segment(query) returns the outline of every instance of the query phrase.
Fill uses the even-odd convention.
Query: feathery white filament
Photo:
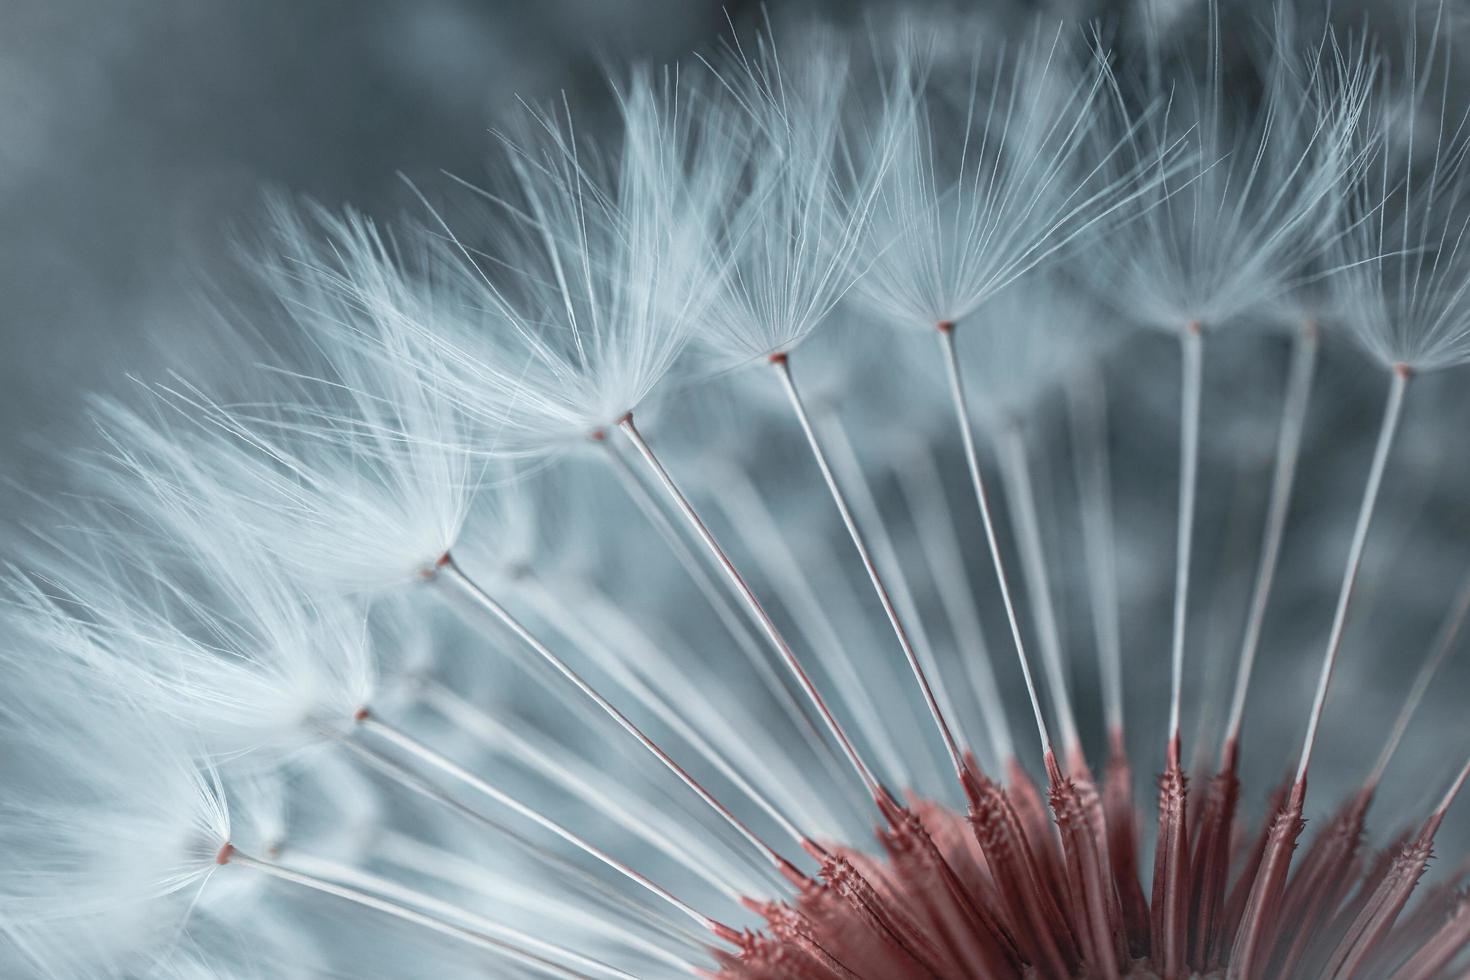
[[[735,105],[717,124],[735,130],[754,129],[746,186],[721,219],[718,243],[726,264],[723,288],[708,310],[698,338],[719,367],[730,367],[793,348],[822,323],[860,274],[855,259],[887,158],[881,153],[864,174],[843,175],[837,164],[845,154],[843,117],[848,89],[848,57],[840,39],[808,31],[798,58],[781,60],[771,39],[764,36],[754,59],[736,45],[730,52],[733,67],[712,66]]]
[[[503,138],[506,178],[479,193],[492,210],[490,243],[466,241],[435,211],[434,220],[449,242],[441,263],[462,304],[456,322],[414,323],[416,338],[440,352],[434,386],[479,421],[489,436],[487,449],[501,455],[535,455],[574,445],[640,405],[679,358],[692,330],[715,300],[724,274],[711,246],[715,211],[727,201],[745,154],[740,135],[729,127],[693,125],[704,108],[684,104],[693,97],[674,72],[661,75],[636,71],[620,96],[622,152],[609,156],[575,132],[569,108],[557,113],[528,113],[517,134]]]
[[[994,71],[984,76],[979,56],[970,64],[963,97],[947,105],[944,85],[931,84],[933,39],[915,35],[901,39],[896,65],[885,84],[884,118],[876,125],[873,155],[887,161],[862,259],[866,271],[857,286],[866,302],[899,325],[921,328],[962,320],[1003,289],[1056,255],[1150,189],[1137,168],[1111,175],[1104,172],[1124,142],[1108,145],[1101,131],[1112,108],[1104,97],[1111,77],[1103,59],[1072,51],[1061,26],[1049,39],[1038,28],[1018,50],[994,52]],[[1163,153],[1162,171],[1169,174],[1177,162],[1172,148]],[[1089,148],[1097,152],[1084,163],[1081,158]]]
[[[1383,97],[1373,127],[1364,138],[1374,172],[1351,185],[1334,256],[1340,271],[1334,280],[1340,311],[1352,336],[1385,367],[1405,366],[1420,372],[1464,364],[1470,357],[1470,245],[1466,239],[1470,232],[1470,177],[1466,171],[1470,145],[1470,112],[1451,119],[1448,67],[1452,56],[1444,3],[1438,4],[1429,38],[1427,64],[1421,65],[1418,32],[1409,31],[1406,64],[1407,91],[1400,100]],[[1434,119],[1433,150],[1424,174],[1416,161],[1421,110]],[[1402,140],[1402,160],[1394,146],[1397,111],[1408,121]],[[1437,92],[1431,87],[1437,57],[1444,77]]]

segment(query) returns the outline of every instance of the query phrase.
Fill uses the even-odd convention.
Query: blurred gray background
[[[304,0],[6,0],[0,7],[0,414],[0,476],[23,482],[80,420],[84,392],[115,386],[127,371],[146,371],[161,346],[187,345],[191,329],[202,332],[196,306],[198,281],[231,275],[230,238],[253,219],[266,187],[389,215],[407,205],[397,171],[429,182],[440,169],[475,178],[490,144],[489,125],[520,96],[533,100],[591,87],[604,60],[672,58],[718,33],[726,21],[718,0],[539,0],[535,2]],[[749,14],[737,1],[726,5],[736,19]]]

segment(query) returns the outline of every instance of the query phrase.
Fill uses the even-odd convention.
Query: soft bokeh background
[[[575,99],[597,77],[600,60],[666,59],[713,35],[725,25],[720,4],[711,0],[541,0],[535,3],[496,3],[471,0],[240,2],[229,0],[9,0],[0,7],[0,414],[0,454],[4,475],[17,479],[37,462],[34,450],[62,439],[57,430],[76,420],[83,392],[111,385],[126,371],[146,371],[155,345],[184,340],[196,318],[198,274],[228,278],[232,235],[257,212],[264,187],[390,214],[407,203],[397,172],[428,181],[441,169],[472,177],[480,173],[493,120],[521,97],[543,101],[566,87]]]

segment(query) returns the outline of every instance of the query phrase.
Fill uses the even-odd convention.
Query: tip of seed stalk
[[[621,426],[625,426],[631,423],[633,419],[633,411],[628,411],[616,420],[615,424]]]
[[[940,333],[945,334],[953,333],[954,325],[953,321],[945,320],[936,322],[936,328]]]
[[[595,442],[604,442],[606,438],[606,432],[603,428],[592,429],[588,436],[589,440]]]
[[[711,931],[720,939],[732,945],[740,946],[743,938],[742,933],[722,923],[716,922],[711,922]]]
[[[368,707],[364,706],[357,709],[353,715],[353,720],[358,723],[368,720],[371,716],[371,712]]]
[[[1123,730],[1117,726],[1108,726],[1107,737],[1110,753],[1114,758],[1127,758],[1126,740]]]
[[[439,570],[452,562],[452,558],[449,552],[446,551],[429,565],[420,569],[419,576],[423,581],[432,581],[436,576]]]
[[[787,363],[789,359],[788,353],[783,351],[779,351],[768,355],[768,362],[774,365],[779,365]]]
[[[225,842],[218,850],[215,857],[215,863],[220,866],[228,864],[235,851],[233,844],[229,842]]]
[[[1166,770],[1179,770],[1182,765],[1182,739],[1179,730],[1174,730],[1170,735],[1166,745]]]
[[[811,883],[811,879],[782,857],[777,864],[777,870],[787,882],[798,888],[803,888]]]
[[[762,915],[766,907],[761,901],[748,897],[741,896],[740,903],[742,907],[756,915]]]
[[[1408,363],[1399,362],[1392,366],[1393,373],[1400,378],[1407,379],[1411,377],[1413,373],[1412,367]]]
[[[1054,788],[1063,784],[1064,779],[1053,748],[1051,744],[1047,744],[1044,749],[1043,757],[1044,765],[1050,787]]]

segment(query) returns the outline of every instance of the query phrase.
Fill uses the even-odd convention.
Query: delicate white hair
[[[297,216],[279,209],[276,222],[284,252],[264,269],[309,355],[268,364],[261,372],[266,385],[247,400],[223,401],[186,379],[152,387],[142,399],[100,399],[95,415],[114,451],[113,464],[98,474],[103,485],[116,480],[152,488],[155,500],[201,520],[213,514],[256,550],[267,553],[309,588],[321,591],[376,589],[410,579],[433,564],[458,539],[483,467],[464,414],[434,391],[430,378],[435,352],[419,347],[401,321],[403,307],[422,293],[388,263],[389,245],[369,221],[350,215],[340,219],[318,214],[327,236],[315,241]]]
[[[951,76],[954,67],[933,63],[934,39],[913,30],[901,36],[884,90],[884,120],[872,129],[880,141],[876,154],[891,153],[859,262],[865,271],[857,289],[874,310],[896,324],[926,328],[963,319],[1005,287],[1082,238],[1089,228],[1118,212],[1163,174],[1140,175],[1138,164],[1107,170],[1134,124],[1126,120],[1114,129],[1109,93],[1112,73],[1104,60],[1061,25],[1049,33],[1038,21],[1020,46],[983,45],[960,79]],[[1157,162],[1164,173],[1171,173],[1178,156],[1168,147]],[[892,151],[881,143],[896,140]]]
[[[1405,57],[1408,89],[1395,93],[1386,79],[1370,123],[1360,136],[1374,156],[1368,174],[1356,184],[1341,220],[1343,231],[1336,243],[1336,316],[1361,347],[1386,366],[1426,371],[1470,362],[1470,222],[1470,174],[1466,168],[1470,147],[1470,112],[1454,113],[1448,84],[1452,45],[1445,36],[1447,15],[1441,3],[1432,24],[1427,54],[1421,61],[1418,36],[1411,30]],[[1431,78],[1437,60],[1444,75],[1438,89]],[[1420,141],[1432,145],[1427,161],[1418,158]]]
[[[719,236],[720,262],[728,266],[719,300],[711,305],[696,338],[719,369],[792,349],[825,319],[859,275],[855,259],[889,153],[883,149],[855,169],[846,117],[852,112],[849,44],[833,32],[809,26],[799,34],[800,57],[782,60],[774,37],[761,36],[753,53],[732,42],[722,59],[709,65],[729,97],[707,116],[707,125],[754,130],[748,170],[739,195],[723,213]]]
[[[526,111],[519,126],[503,136],[499,168],[479,194],[489,205],[484,244],[470,242],[441,218],[443,270],[468,316],[419,325],[417,340],[441,350],[434,382],[439,393],[456,401],[485,427],[490,451],[506,456],[542,454],[584,439],[641,405],[674,364],[719,290],[722,272],[710,243],[716,210],[727,201],[742,160],[744,137],[727,126],[696,126],[694,116],[708,107],[685,104],[700,91],[681,84],[675,71],[640,70],[617,93],[621,125],[615,153],[581,138],[568,110]]]
[[[285,753],[319,742],[325,733],[348,728],[376,685],[376,667],[362,610],[342,599],[307,596],[294,579],[232,530],[231,517],[197,508],[199,503],[159,484],[152,500],[148,486],[135,483],[132,516],[118,508],[100,515],[92,528],[60,536],[29,554],[29,574],[12,573],[5,598],[22,612],[17,623],[29,642],[46,648],[45,667],[58,684],[87,691],[86,698],[103,707],[132,706],[196,741],[216,759],[267,749]],[[23,647],[4,654],[21,666],[34,660]]]
[[[56,697],[46,685],[25,685],[25,698],[10,698],[0,710],[0,724],[19,764],[9,767],[0,791],[0,931],[29,975],[62,978],[118,978],[143,974],[176,944],[193,904],[216,865],[216,853],[230,839],[231,823],[217,772],[197,765],[178,736],[131,710],[113,710]],[[55,653],[18,630],[7,637],[10,642],[28,643],[27,652],[39,660]],[[20,680],[7,670],[6,682]]]
[[[1320,275],[1319,261],[1329,247],[1351,183],[1364,158],[1353,142],[1366,102],[1373,65],[1362,50],[1342,51],[1329,33],[1304,54],[1288,21],[1279,19],[1260,76],[1261,104],[1246,106],[1227,98],[1223,87],[1217,7],[1212,6],[1203,79],[1188,72],[1166,74],[1156,48],[1149,47],[1147,70],[1138,81],[1143,100],[1163,105],[1163,112],[1146,117],[1118,158],[1152,177],[1137,216],[1098,241],[1077,272],[1090,280],[1100,300],[1142,325],[1177,333],[1192,324],[1208,329],[1236,323],[1267,310],[1309,275]],[[1168,149],[1186,138],[1199,148],[1183,171],[1171,176],[1162,162]],[[1126,100],[1121,84],[1114,94]]]

